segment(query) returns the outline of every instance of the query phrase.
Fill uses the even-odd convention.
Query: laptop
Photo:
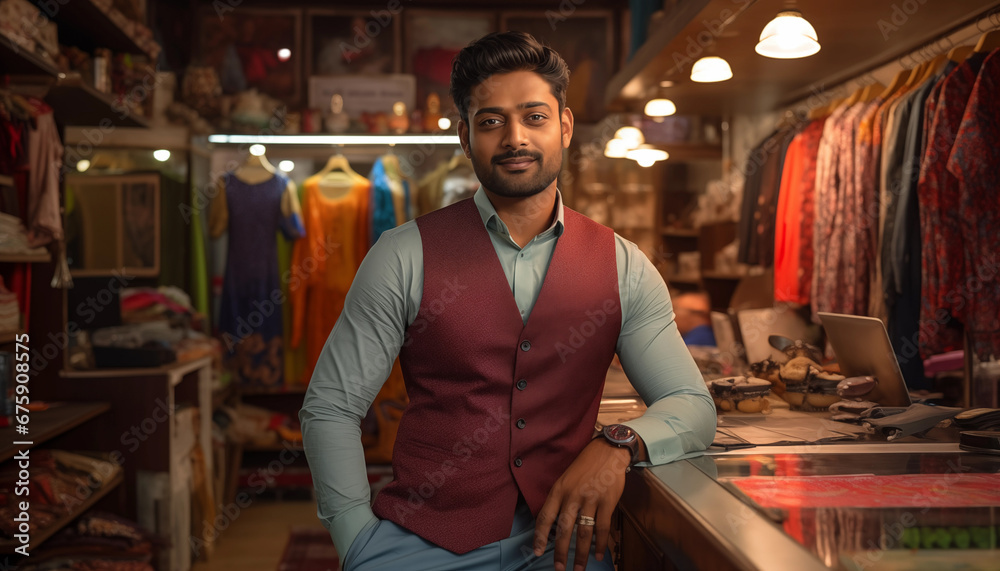
[[[906,407],[912,404],[897,360],[883,322],[877,318],[851,315],[818,312],[830,343],[837,357],[841,369],[841,373],[848,377],[859,376],[875,376],[879,386],[863,398],[877,403],[883,406]]]

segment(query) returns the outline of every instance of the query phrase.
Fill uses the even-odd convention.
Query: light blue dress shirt
[[[347,296],[343,312],[333,328],[313,373],[300,414],[304,443],[317,496],[319,517],[330,532],[342,559],[358,532],[376,518],[370,507],[370,494],[359,425],[387,377],[403,343],[406,329],[418,313],[422,296],[423,264],[421,238],[416,223],[411,221],[384,233],[365,258]],[[659,273],[636,245],[615,234],[616,254],[622,315],[622,325],[616,349],[626,375],[648,407],[643,416],[626,423],[643,438],[652,466],[699,453],[711,444],[716,430],[715,406],[698,369],[677,330],[668,291]],[[513,240],[482,187],[473,196],[525,323],[540,291],[554,248],[565,227],[561,194],[557,192],[555,220],[551,226],[522,247]]]

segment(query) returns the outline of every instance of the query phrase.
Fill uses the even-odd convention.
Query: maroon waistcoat
[[[399,357],[410,401],[400,423],[393,454],[393,481],[379,493],[372,509],[378,517],[392,521],[435,544],[458,554],[509,537],[519,491],[536,516],[553,484],[592,438],[604,381],[622,327],[614,232],[571,210],[564,208],[564,232],[558,239],[539,295],[525,326],[495,250],[472,198],[417,219],[423,250],[424,281],[420,310],[409,328]]]

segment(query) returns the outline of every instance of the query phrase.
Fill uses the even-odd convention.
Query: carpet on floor
[[[321,528],[309,527],[292,528],[281,559],[278,566],[278,571],[339,571],[339,558],[335,547],[328,531]]]

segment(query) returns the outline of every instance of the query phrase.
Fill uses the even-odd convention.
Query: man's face
[[[678,296],[672,300],[675,317],[675,321],[679,332],[683,335],[700,325],[710,324],[710,313],[711,309],[707,300],[701,296],[688,294]]]
[[[462,146],[472,162],[476,175],[485,189],[500,196],[511,198],[529,197],[537,194],[554,184],[561,167],[563,149],[568,147],[572,136],[573,118],[569,108],[559,112],[558,102],[551,92],[549,84],[538,74],[527,70],[491,76],[472,90],[468,111],[468,123],[460,120],[458,128]]]

